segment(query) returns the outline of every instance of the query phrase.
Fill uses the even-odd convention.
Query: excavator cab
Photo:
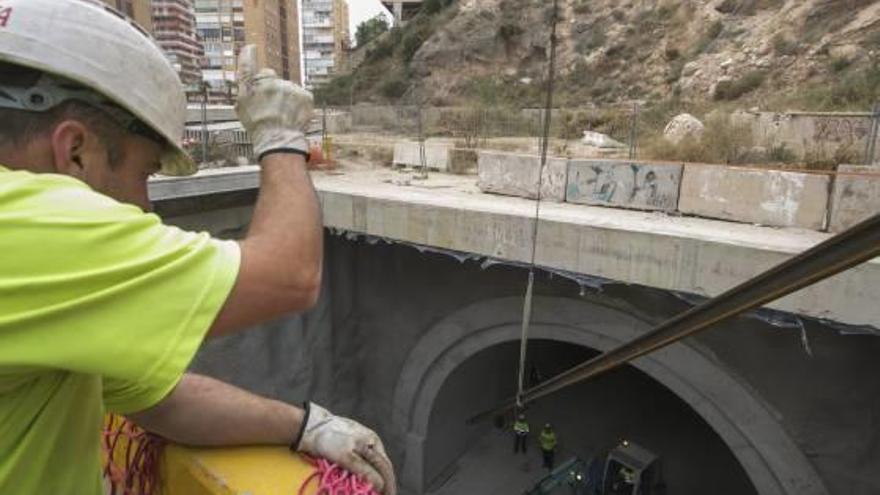
[[[601,494],[606,495],[665,495],[665,485],[663,481],[659,457],[641,446],[624,440],[620,445],[611,450],[606,459]]]

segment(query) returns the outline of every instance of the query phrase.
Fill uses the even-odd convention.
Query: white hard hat
[[[196,172],[197,166],[181,146],[186,116],[186,98],[179,77],[160,49],[146,33],[114,10],[92,0],[4,0],[2,6],[7,13],[0,21],[0,61],[37,70],[50,75],[40,80],[42,90],[30,106],[15,106],[20,102],[13,93],[9,103],[0,106],[38,110],[47,98],[57,104],[74,98],[94,104],[96,99],[85,96],[83,91],[64,86],[64,78],[106,97],[108,104],[115,105],[134,117],[123,123],[134,131],[145,126],[157,137],[165,141],[166,149],[161,159],[162,173],[168,175],[189,175]]]

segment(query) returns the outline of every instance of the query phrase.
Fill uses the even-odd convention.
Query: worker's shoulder
[[[97,218],[110,219],[130,215],[137,215],[143,213],[137,207],[120,203],[109,197],[94,191],[86,184],[72,177],[58,174],[0,170],[0,213],[4,213],[7,217],[11,214],[26,215],[30,218],[38,218],[43,216],[57,218]]]

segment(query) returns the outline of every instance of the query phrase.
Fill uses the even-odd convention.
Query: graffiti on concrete
[[[672,211],[676,210],[682,169],[681,165],[653,164],[646,164],[623,162],[582,160],[572,162],[570,167],[566,201],[574,203],[624,207],[638,209]]]
[[[863,142],[867,138],[870,133],[871,120],[867,118],[857,117],[835,117],[831,118],[826,117],[815,119],[815,131],[813,137],[814,141],[848,144]]]

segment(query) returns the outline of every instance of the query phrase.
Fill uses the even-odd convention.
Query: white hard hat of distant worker
[[[39,71],[45,74],[29,87],[14,87],[0,84],[0,107],[32,111],[45,111],[65,101],[78,100],[102,109],[130,132],[154,139],[165,145],[161,160],[161,173],[168,175],[189,175],[195,173],[197,166],[181,147],[186,115],[186,98],[179,77],[160,49],[146,33],[117,12],[94,0],[3,0],[0,6],[0,62],[16,65]]]

